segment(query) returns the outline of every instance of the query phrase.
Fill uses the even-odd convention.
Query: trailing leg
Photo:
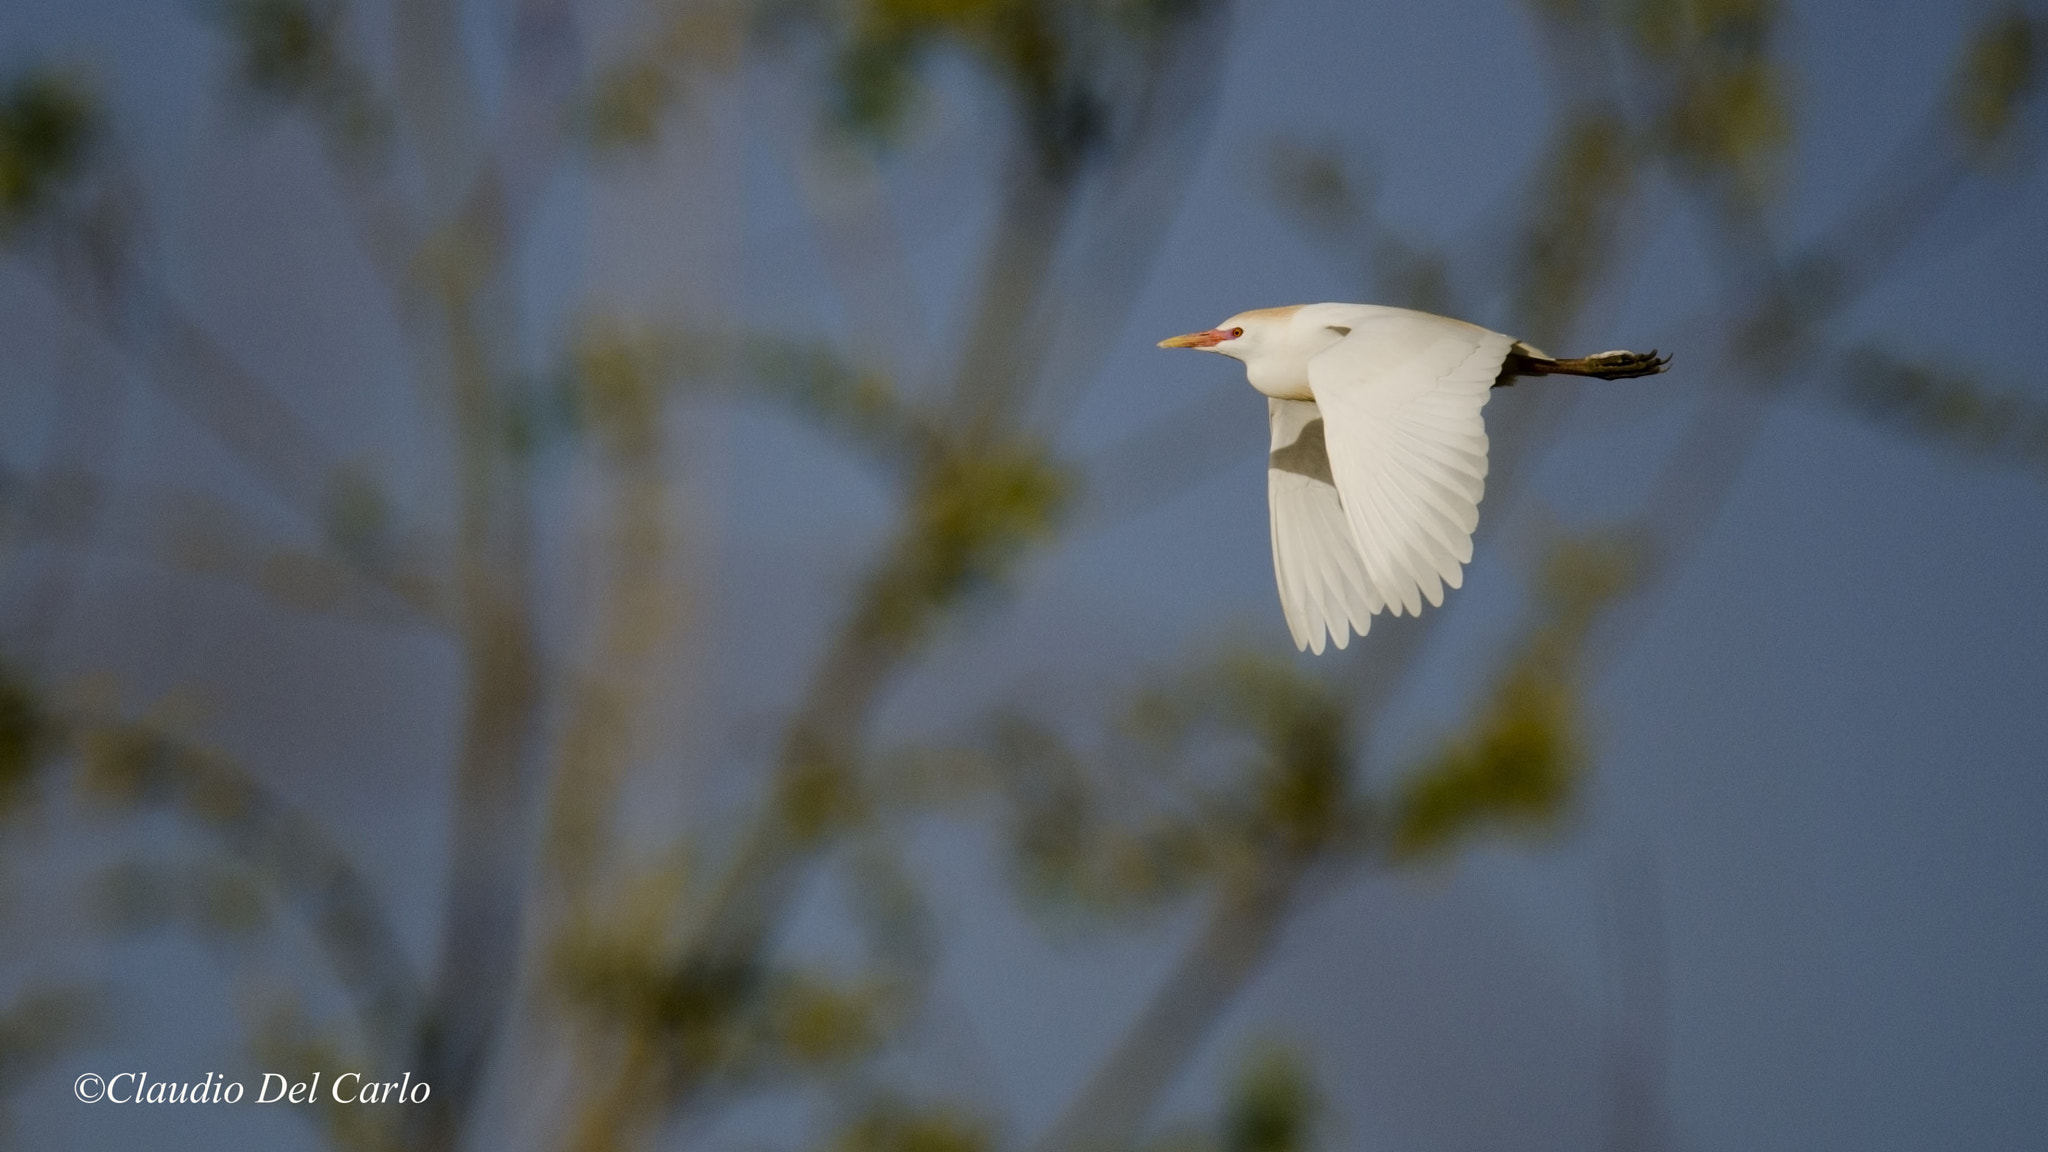
[[[1574,359],[1554,359],[1518,342],[1505,357],[1495,387],[1510,386],[1519,376],[1575,375],[1611,380],[1641,377],[1662,373],[1668,366],[1670,357],[1660,357],[1656,350],[1646,353],[1617,350]]]

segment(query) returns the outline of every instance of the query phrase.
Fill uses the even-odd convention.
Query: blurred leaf
[[[1844,390],[1851,405],[1865,414],[1976,458],[2010,461],[2048,470],[2048,404],[1988,389],[1973,375],[1945,365],[1901,360],[1873,347],[1854,350],[1845,361],[1843,373]]]
[[[1247,757],[1233,766],[1221,784],[1226,806],[1244,822],[1236,834],[1252,844],[1300,860],[1348,842],[1360,817],[1351,788],[1348,713],[1328,685],[1291,662],[1252,652],[1231,652],[1179,679],[1140,697],[1135,703],[1131,724],[1183,756],[1193,749],[1225,747],[1232,736],[1248,738]]]
[[[969,47],[995,66],[998,76],[1010,72],[1010,57],[1023,62],[1027,70],[1042,72],[1050,63],[1043,58],[1053,45],[1044,21],[1044,5],[1026,0],[863,0],[847,21],[853,31],[838,64],[839,117],[842,125],[860,135],[882,140],[893,136],[901,126],[918,84],[917,75],[930,48],[949,39]],[[1007,53],[1005,42],[1015,42]]]
[[[1348,714],[1329,686],[1292,663],[1250,653],[1230,652],[1136,693],[1119,732],[1130,740],[1103,754],[1084,756],[1051,728],[1012,714],[991,727],[989,755],[1007,789],[1012,853],[1024,888],[1047,912],[1125,913],[1166,904],[1207,881],[1241,879],[1265,866],[1291,867],[1344,855],[1365,842],[1367,805],[1352,787]]]
[[[1578,768],[1577,697],[1570,685],[1554,681],[1538,661],[1515,668],[1501,683],[1468,734],[1450,742],[1431,764],[1405,782],[1395,805],[1393,851],[1400,858],[1440,852],[1484,822],[1507,821],[1535,822],[1555,815],[1568,797]]]
[[[668,69],[661,61],[634,60],[609,68],[600,76],[590,103],[588,114],[591,141],[601,149],[608,150],[650,144],[657,137],[661,122],[672,101],[675,87]]]
[[[108,1021],[102,995],[86,987],[69,984],[31,984],[15,992],[11,1000],[0,1006],[0,1116],[4,1116],[5,1098],[53,1063],[64,1053],[81,1047],[105,1033]]]
[[[341,69],[335,29],[344,11],[339,3],[308,0],[232,0],[225,11],[242,49],[243,80],[251,87],[285,100],[303,99],[319,88],[332,84]]]
[[[51,733],[37,700],[26,683],[4,666],[0,666],[0,817],[8,814],[24,802],[30,791],[34,775]]]
[[[729,386],[740,395],[777,401],[825,432],[855,444],[899,476],[911,472],[935,436],[925,419],[886,377],[853,364],[829,342],[786,337],[768,332],[670,328],[599,318],[587,322],[577,340],[573,363],[562,377],[574,383],[558,403],[543,398],[536,408],[543,437],[549,429],[597,427],[616,451],[644,451],[661,403],[673,388],[699,395]]]
[[[1541,621],[1512,657],[1473,723],[1400,786],[1392,804],[1389,851],[1396,860],[1438,855],[1484,827],[1500,823],[1534,825],[1556,818],[1570,798],[1585,755],[1575,668],[1581,647],[1599,612],[1631,584],[1636,564],[1633,549],[1623,541],[1596,539],[1561,543],[1553,549],[1538,586]]]
[[[266,914],[256,913],[257,890],[274,891],[295,909],[345,990],[357,1003],[359,1024],[385,1047],[401,1031],[415,1026],[419,991],[408,960],[371,889],[316,823],[275,799],[255,780],[225,757],[186,746],[143,725],[98,725],[83,731],[80,784],[87,800],[121,809],[162,808],[208,836],[233,859],[234,869],[224,872],[217,863],[191,875],[154,865],[129,864],[114,870],[105,894],[114,916],[140,915],[142,927],[163,908],[205,931],[232,935],[254,927]],[[255,889],[243,890],[244,877]]]
[[[828,431],[854,438],[881,454],[901,457],[922,434],[917,418],[886,377],[853,367],[827,346],[750,337],[740,348],[743,371],[765,392],[789,402]]]
[[[755,6],[742,0],[714,3],[669,1],[648,6],[659,11],[660,26],[637,38],[634,53],[599,70],[582,112],[590,143],[602,153],[647,146],[657,141],[666,114],[683,100],[697,79],[727,73],[738,65],[747,24]]]
[[[858,625],[863,634],[900,643],[911,643],[926,636],[941,612],[965,596],[1000,583],[1032,544],[1050,535],[1069,500],[1071,478],[1040,446],[1022,441],[985,446],[971,453],[944,449],[932,451],[914,482],[903,545],[897,551],[897,560],[870,582]]]
[[[1275,1045],[1266,1045],[1255,1051],[1241,1070],[1221,1126],[1223,1152],[1305,1152],[1316,1145],[1315,1134],[1322,1105],[1307,1064],[1294,1051]]]
[[[1100,915],[1149,907],[1184,894],[1195,879],[1209,871],[1211,847],[1207,829],[1178,812],[1159,816],[1104,794],[1106,784],[1057,733],[1020,715],[1000,717],[990,728],[990,756],[1007,790],[1010,849],[1019,881],[1038,912]]]
[[[1954,83],[1953,110],[1971,141],[1981,146],[1995,143],[2007,136],[2022,104],[2036,93],[2040,79],[2040,56],[2044,35],[2040,22],[2022,9],[2012,8],[1988,20],[1976,33],[1964,53]]]
[[[1112,139],[1118,84],[1143,71],[1134,62],[1170,29],[1204,10],[1203,0],[850,0],[830,10],[839,48],[834,80],[835,119],[839,127],[860,138],[885,144],[899,135],[920,92],[921,74],[929,57],[945,49],[957,50],[977,62],[1004,90],[1033,151],[1047,172],[1070,171]]]
[[[785,1052],[763,1053],[760,1049],[777,1041],[776,1021],[762,1019],[767,989],[791,989],[790,980],[777,981],[753,967],[697,960],[689,953],[687,935],[699,910],[690,902],[692,876],[687,857],[679,854],[663,862],[626,872],[612,887],[613,900],[588,906],[589,917],[566,924],[551,943],[550,984],[564,1002],[593,1022],[646,1042],[673,1071],[701,1076],[717,1071],[729,1074],[742,1065]],[[792,1024],[810,1040],[822,1044],[828,1010],[798,994],[788,1006],[798,1010]]]
[[[777,777],[776,807],[784,822],[802,843],[818,844],[834,833],[858,825],[871,811],[853,757],[844,743],[823,737],[814,727],[794,730],[789,737],[784,769]]]
[[[741,1039],[736,1025],[742,1008],[752,1001],[751,977],[735,969],[691,966],[676,971],[665,949],[657,951],[643,941],[577,937],[557,945],[553,982],[568,1003],[630,1033],[656,1036],[669,1058],[683,1068],[701,1071],[725,1066],[732,1061]]]
[[[944,1107],[920,1108],[892,1100],[875,1105],[845,1128],[833,1145],[837,1152],[986,1152],[996,1145],[987,1123],[963,1111]]]
[[[296,993],[270,990],[262,995],[249,1031],[249,1048],[259,1067],[282,1074],[291,1083],[309,1082],[316,1072],[326,1076],[319,1101],[312,1105],[314,1117],[333,1147],[354,1152],[395,1152],[405,1147],[396,1136],[406,1119],[403,1110],[343,1103],[334,1098],[331,1087],[336,1070],[360,1070],[366,1080],[376,1081],[379,1060],[348,1039],[347,1031],[316,1019]]]
[[[677,355],[671,339],[655,330],[637,329],[613,323],[588,324],[575,345],[575,403],[563,423],[578,421],[597,432],[604,447],[620,459],[644,459],[657,448],[664,384],[676,370]]]
[[[1625,11],[1624,26],[1670,80],[1662,116],[1662,143],[1681,170],[1698,179],[1727,179],[1730,189],[1752,200],[1762,199],[1775,184],[1778,165],[1791,139],[1783,82],[1770,48],[1779,14],[1775,0],[1635,0]]]
[[[169,744],[135,729],[97,728],[85,731],[82,750],[83,770],[80,777],[81,788],[88,799],[113,806],[127,807],[162,801],[170,796],[170,777],[163,762],[169,754]]]
[[[765,996],[770,1031],[777,1048],[791,1061],[802,1066],[838,1065],[874,1052],[884,1038],[892,1009],[890,989],[881,984],[839,985],[812,977],[793,976],[777,982]]]
[[[389,115],[373,91],[367,73],[352,57],[347,41],[348,7],[342,0],[219,0],[218,16],[239,48],[239,80],[248,90],[262,99],[307,110],[345,151],[359,157],[384,140],[390,130]]]
[[[939,930],[914,873],[903,859],[900,830],[878,821],[862,836],[849,855],[850,903],[864,930],[878,975],[892,984],[886,991],[900,1000],[911,995],[905,990],[928,978],[939,954]]]
[[[63,184],[79,174],[101,123],[96,103],[78,82],[51,71],[35,71],[12,81],[0,95],[0,238],[29,219],[53,199]]]
[[[1087,856],[1096,831],[1093,798],[1078,758],[1054,730],[1017,715],[1004,715],[991,725],[991,760],[1008,790],[1011,810],[1010,847],[1026,886],[1042,897],[1076,899],[1086,890]]]

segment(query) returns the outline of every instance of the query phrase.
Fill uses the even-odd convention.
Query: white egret
[[[1493,389],[1518,377],[1563,374],[1618,379],[1662,373],[1669,358],[1619,350],[1577,359],[1556,359],[1511,337],[1458,320],[1401,308],[1327,302],[1242,312],[1213,329],[1160,341],[1160,348],[1196,348],[1243,360],[1250,384],[1268,397],[1271,432],[1268,485],[1275,572],[1285,616],[1297,646],[1323,653],[1326,634],[1341,650],[1380,610],[1418,615],[1423,602],[1441,606],[1444,586],[1460,587],[1487,475],[1488,441],[1480,414]]]

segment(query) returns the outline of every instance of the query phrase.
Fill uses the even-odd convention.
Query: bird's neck
[[[1313,398],[1309,386],[1307,370],[1307,357],[1277,356],[1263,356],[1246,364],[1247,379],[1255,389],[1269,397],[1291,400],[1309,400]]]
[[[1348,328],[1331,326],[1322,322],[1316,309],[1300,308],[1290,317],[1287,328],[1264,343],[1256,355],[1246,359],[1247,377],[1254,388],[1270,397],[1289,400],[1313,400],[1309,379],[1309,362],[1343,338]]]

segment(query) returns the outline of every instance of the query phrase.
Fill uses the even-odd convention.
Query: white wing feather
[[[1269,505],[1276,580],[1284,613],[1297,647],[1323,653],[1327,635],[1339,649],[1347,647],[1352,630],[1365,636],[1372,616],[1385,605],[1370,582],[1336,488],[1326,479],[1311,475],[1317,462],[1327,469],[1318,423],[1322,418],[1314,402],[1268,399],[1274,459],[1269,468]],[[1281,467],[1295,458],[1307,464]]]
[[[1364,309],[1345,337],[1309,362],[1309,384],[1322,417],[1331,471],[1372,598],[1399,613],[1419,614],[1423,600],[1441,605],[1444,585],[1460,587],[1484,490],[1488,443],[1480,413],[1513,340],[1506,336],[1446,318],[1401,309]],[[1277,549],[1281,505],[1274,496]]]

